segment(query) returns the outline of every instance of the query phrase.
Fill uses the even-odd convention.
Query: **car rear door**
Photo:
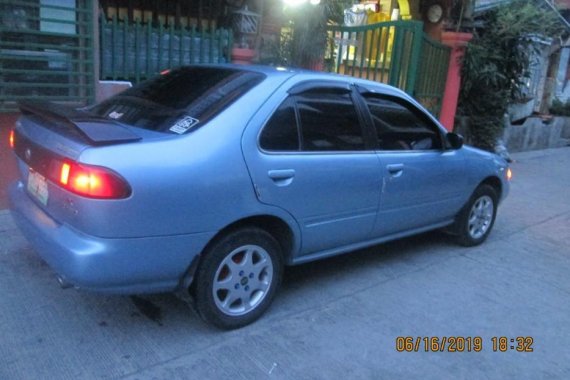
[[[371,144],[370,136],[365,132],[361,118],[354,104],[354,94],[352,88],[344,81],[333,82],[303,82],[289,91],[283,90],[275,94],[260,110],[247,127],[243,140],[244,154],[259,200],[264,203],[277,206],[289,212],[298,222],[302,233],[302,254],[320,252],[361,241],[369,237],[376,218],[381,182],[378,157]]]

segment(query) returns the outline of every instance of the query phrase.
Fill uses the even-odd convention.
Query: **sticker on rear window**
[[[181,134],[185,133],[187,131],[197,124],[200,121],[196,119],[188,116],[185,116],[176,122],[169,130],[176,133]]]
[[[114,111],[112,112],[107,116],[113,119],[118,119],[123,116],[124,113],[121,113]]]

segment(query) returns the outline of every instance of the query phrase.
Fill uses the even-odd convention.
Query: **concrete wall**
[[[570,117],[555,117],[545,122],[541,117],[530,117],[521,125],[508,125],[505,129],[503,139],[507,148],[510,153],[516,152],[568,146],[570,143]]]
[[[560,101],[565,102],[570,99],[570,82],[566,80],[568,65],[570,61],[570,47],[566,47],[561,50],[560,57],[560,61],[557,73],[556,72],[555,93],[555,97],[559,99]]]

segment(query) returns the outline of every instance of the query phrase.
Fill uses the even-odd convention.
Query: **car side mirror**
[[[447,140],[449,143],[452,149],[459,149],[463,146],[464,142],[464,139],[462,135],[453,132],[449,132],[446,136]]]

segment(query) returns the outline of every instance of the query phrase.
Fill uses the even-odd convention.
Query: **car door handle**
[[[279,186],[284,186],[288,185],[292,182],[295,175],[295,170],[291,169],[284,169],[282,170],[270,170],[268,171],[268,175],[274,182],[276,184]]]
[[[402,173],[404,168],[404,164],[390,164],[392,165],[387,165],[387,169],[391,176],[392,175],[394,177],[399,177]]]

